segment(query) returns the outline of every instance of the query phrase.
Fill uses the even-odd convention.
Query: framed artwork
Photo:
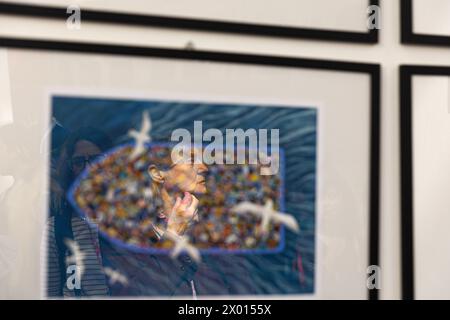
[[[448,299],[450,295],[448,288],[444,285],[448,280],[445,272],[450,264],[450,257],[448,253],[448,234],[445,230],[448,212],[448,198],[446,194],[449,182],[446,165],[449,159],[448,147],[450,127],[450,67],[413,66],[407,65],[401,67],[401,147],[402,223],[403,297],[407,299]]]
[[[401,33],[402,43],[411,44],[445,46],[450,46],[450,1],[446,0],[437,0],[432,2],[423,0],[401,0],[401,22],[402,20]]]
[[[376,299],[378,290],[367,290],[368,267],[378,265],[378,249],[380,90],[380,70],[378,65],[281,57],[153,48],[138,49],[131,47],[16,40],[0,41],[0,46],[7,47],[13,117],[12,122],[2,127],[2,150],[7,150],[5,173],[29,182],[13,186],[2,212],[15,213],[11,223],[12,236],[22,234],[20,218],[31,213],[28,205],[16,200],[18,195],[40,201],[31,211],[36,222],[21,243],[34,242],[46,233],[45,270],[38,267],[43,252],[35,245],[20,251],[28,257],[26,265],[18,266],[12,273],[28,268],[37,271],[21,279],[32,283],[26,288],[45,297],[96,295],[118,297],[248,297],[333,298]],[[181,205],[196,207],[186,225],[170,219]],[[30,279],[38,278],[41,270],[46,276],[42,282]],[[75,252],[81,253],[86,264],[77,260]],[[61,247],[66,247],[67,256],[61,256]],[[71,279],[67,282],[60,276],[66,273]],[[184,230],[175,237],[171,230]]]
[[[0,14],[26,16],[67,20],[69,11],[76,7],[81,9],[82,21],[119,24],[124,25],[145,27],[149,26],[156,27],[186,29],[266,36],[364,43],[376,43],[378,39],[378,30],[368,28],[369,15],[375,13],[371,6],[379,6],[379,0],[340,0],[338,7],[333,0],[320,0],[284,1],[282,6],[275,0],[265,1],[263,6],[259,1],[254,0],[243,2],[236,0],[213,4],[206,0],[185,1],[175,0],[152,0],[148,1],[132,0],[125,3],[117,0],[101,1],[66,1],[46,0],[42,1],[26,0],[7,1],[1,0],[0,5]]]

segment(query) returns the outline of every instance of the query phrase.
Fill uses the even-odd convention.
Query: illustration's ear
[[[163,183],[164,181],[164,173],[158,169],[155,165],[150,165],[148,169],[148,172],[152,180],[157,183]]]

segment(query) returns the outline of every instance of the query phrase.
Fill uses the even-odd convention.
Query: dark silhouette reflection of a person
[[[70,134],[64,143],[51,180],[51,215],[48,225],[47,286],[48,297],[101,296],[110,295],[103,270],[101,253],[98,236],[98,230],[82,218],[77,215],[65,198],[66,192],[77,176],[89,165],[98,159],[107,150],[112,146],[110,139],[103,133],[96,129],[89,127],[82,127]],[[82,259],[67,259],[76,254],[82,255]],[[75,252],[70,243],[76,246],[79,251]],[[69,267],[75,262],[76,268]]]

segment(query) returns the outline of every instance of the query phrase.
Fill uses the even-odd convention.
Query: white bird
[[[66,263],[69,265],[76,265],[79,272],[79,276],[81,280],[84,270],[84,262],[85,255],[80,249],[79,245],[75,241],[66,238],[64,241],[65,241],[67,247],[69,248],[71,255],[66,258]]]
[[[143,111],[143,117],[140,131],[135,130],[133,129],[129,130],[128,135],[135,139],[135,146],[129,158],[131,160],[135,159],[145,151],[145,143],[150,142],[151,138],[149,134],[152,126],[151,119],[148,111]]]
[[[261,225],[262,233],[265,234],[268,232],[269,223],[272,221],[283,224],[288,228],[297,233],[299,233],[299,227],[297,222],[295,218],[291,215],[273,210],[273,201],[270,199],[268,199],[264,206],[259,205],[249,202],[245,201],[238,204],[231,209],[238,214],[250,213],[256,216],[260,216],[262,219]]]
[[[199,250],[189,243],[187,237],[183,236],[179,236],[169,231],[166,231],[165,236],[169,239],[176,243],[170,255],[172,258],[176,258],[181,252],[185,251],[192,259],[198,263],[201,261],[201,258]]]
[[[127,286],[128,284],[128,280],[126,276],[122,274],[118,271],[108,267],[103,268],[103,269],[105,273],[109,278],[109,281],[111,285],[115,284],[117,282],[124,286]]]

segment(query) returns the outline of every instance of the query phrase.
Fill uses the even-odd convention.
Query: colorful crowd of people
[[[87,172],[79,177],[73,186],[70,198],[74,206],[92,222],[98,224],[100,230],[110,238],[125,244],[145,249],[150,248],[170,248],[173,244],[168,241],[152,242],[153,230],[152,226],[155,222],[157,203],[155,203],[150,179],[148,179],[147,169],[151,163],[163,167],[171,167],[171,147],[156,144],[147,146],[147,150],[138,157],[130,161],[133,146],[129,145],[116,148],[90,166]],[[199,220],[189,232],[189,239],[198,249],[249,250],[257,249],[274,250],[280,243],[280,225],[271,225],[267,233],[261,236],[260,227],[261,218],[253,215],[238,215],[232,211],[233,206],[245,201],[263,205],[268,199],[272,199],[278,209],[281,202],[280,186],[282,181],[279,175],[261,176],[259,165],[241,164],[214,164],[209,166],[206,178],[207,193],[199,198]]]

